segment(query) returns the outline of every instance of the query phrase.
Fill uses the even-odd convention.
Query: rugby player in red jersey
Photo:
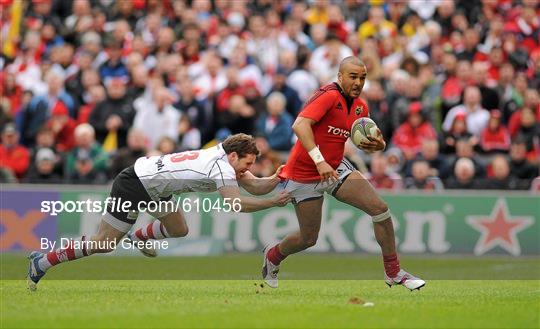
[[[344,157],[344,146],[350,134],[350,127],[357,118],[370,116],[366,102],[359,98],[367,75],[366,65],[353,55],[342,60],[339,68],[338,81],[322,87],[309,99],[293,125],[293,129],[298,139],[280,176],[284,180],[280,186],[291,194],[299,223],[299,230],[288,235],[276,245],[265,249],[262,275],[265,282],[275,289],[278,285],[278,274],[280,263],[288,256],[306,249],[315,245],[318,237],[322,215],[323,196],[326,192],[343,202],[360,209],[372,217],[375,236],[382,250],[385,273],[385,281],[389,286],[402,284],[410,290],[419,289],[425,285],[425,281],[415,277],[401,269],[396,251],[394,231],[389,208],[362,174],[353,167]],[[369,153],[384,150],[386,145],[379,130],[379,135],[360,145],[362,149]]]

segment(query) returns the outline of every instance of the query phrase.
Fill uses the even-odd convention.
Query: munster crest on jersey
[[[357,106],[355,110],[356,115],[360,115],[363,111],[364,110],[363,106]]]

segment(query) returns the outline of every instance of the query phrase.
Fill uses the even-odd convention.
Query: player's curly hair
[[[241,133],[232,135],[225,139],[225,140],[222,144],[223,148],[228,155],[233,152],[237,152],[239,159],[251,154],[258,156],[260,152],[259,151],[256,145],[255,140],[253,136]]]

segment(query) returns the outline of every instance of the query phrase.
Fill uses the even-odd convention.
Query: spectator
[[[228,83],[226,87],[217,95],[215,102],[215,114],[217,117],[221,113],[225,112],[229,109],[231,97],[235,95],[243,95],[244,89],[240,84],[239,71],[237,67],[231,67],[226,71]]]
[[[100,103],[106,99],[106,94],[105,89],[102,85],[91,86],[87,95],[87,103],[80,108],[77,118],[77,123],[87,123],[91,114],[96,106],[96,105]]]
[[[0,72],[0,93],[1,97],[5,97],[8,101],[9,105],[9,114],[13,119],[21,109],[23,89],[18,85],[16,84],[15,75],[13,72]]]
[[[139,97],[142,96],[146,88],[147,83],[149,78],[149,73],[147,68],[142,64],[135,65],[130,72],[130,84],[126,93],[127,97],[132,100],[134,100]],[[131,53],[134,54],[139,54],[137,53]]]
[[[403,154],[399,148],[395,147],[391,147],[384,153],[387,157],[388,161],[388,171],[391,173],[395,173],[400,175],[402,174],[404,169],[405,169],[405,162]]]
[[[510,135],[508,131],[505,126],[501,122],[502,113],[498,110],[492,110],[490,113],[490,118],[487,126],[482,132],[480,136],[480,144],[481,150],[485,153],[507,152],[510,146]]]
[[[155,86],[151,97],[145,96],[139,98],[134,102],[134,106],[136,113],[134,120],[133,127],[143,130],[149,143],[149,148],[155,148],[162,137],[167,136],[171,138],[175,141],[178,140],[178,128],[181,114],[171,105],[173,99],[171,94],[164,86]]]
[[[101,86],[101,79],[97,70],[91,68],[87,68],[78,72],[76,76],[71,78],[67,83],[69,87],[70,92],[76,97],[79,104],[88,104],[91,98],[89,94],[90,89],[96,86]]]
[[[313,7],[308,9],[305,13],[305,19],[307,23],[311,25],[320,24],[327,24],[328,20],[328,10],[329,0],[323,0],[321,1],[317,1]]]
[[[282,163],[282,160],[278,154],[270,148],[268,141],[265,137],[261,136],[257,136],[255,139],[257,147],[260,153],[250,170],[256,177],[267,177],[273,175]]]
[[[75,145],[75,141],[74,132],[77,125],[76,121],[68,115],[68,110],[65,105],[61,102],[57,102],[52,110],[51,117],[46,124],[47,127],[50,128],[54,135],[55,145],[55,150],[60,153],[64,153],[70,151]]]
[[[130,100],[126,97],[126,86],[123,80],[116,78],[107,80],[107,98],[103,101],[97,104],[90,114],[88,122],[94,127],[96,134],[96,138],[99,143],[103,144],[105,151],[110,152],[126,146],[127,133],[133,122],[135,115],[135,111]]]
[[[39,150],[45,148],[51,149],[55,150],[55,135],[51,128],[50,129],[47,125],[43,125],[40,129],[37,134],[35,143],[33,147],[30,151],[31,157],[31,163],[35,163],[36,159],[35,158]]]
[[[262,90],[262,84],[263,78],[261,70],[258,66],[254,64],[249,62],[246,50],[245,42],[238,42],[234,50],[229,59],[229,63],[230,67],[235,67],[238,71],[238,84],[243,85],[248,82],[254,84],[258,90]]]
[[[446,189],[476,189],[481,188],[481,183],[475,177],[475,166],[471,159],[467,158],[459,158],[456,162],[454,169],[454,175],[447,179],[445,185]]]
[[[352,50],[341,42],[335,35],[329,34],[324,44],[315,49],[311,57],[310,62],[311,71],[318,80],[321,86],[336,80],[339,66],[339,64],[343,58],[353,55]]]
[[[358,29],[358,36],[361,41],[367,38],[373,38],[377,40],[381,40],[386,38],[390,38],[395,36],[397,32],[396,26],[391,22],[385,19],[385,15],[384,10],[381,6],[372,6],[369,11],[369,16],[368,20],[360,25]]]
[[[16,83],[21,86],[24,90],[30,90],[34,94],[42,94],[47,92],[47,87],[41,79],[42,77],[42,71],[40,67],[41,60],[43,53],[43,49],[41,45],[41,38],[39,33],[34,30],[28,30],[25,34],[21,46],[21,52],[14,59],[13,63],[7,67],[7,71],[11,72],[16,75]]]
[[[382,85],[380,81],[374,80],[369,83],[369,88],[364,88],[363,93],[369,109],[370,109],[370,116],[377,124],[382,133],[385,140],[390,140],[393,132],[392,131],[390,112],[389,105],[386,99],[386,94]]]
[[[540,96],[538,91],[533,89],[527,89],[525,92],[525,97],[523,107],[518,109],[514,112],[512,114],[509,119],[508,126],[511,137],[514,138],[517,134],[520,128],[521,124],[521,117],[522,109],[525,108],[536,109],[536,114],[537,120],[540,120]]]
[[[305,103],[311,95],[319,86],[318,80],[309,69],[310,57],[309,50],[305,47],[298,47],[297,58],[297,68],[287,77],[286,83],[297,92],[300,99],[302,103]]]
[[[146,145],[145,135],[143,131],[135,128],[131,128],[128,133],[127,138],[127,146],[120,149],[116,152],[112,158],[110,173],[110,177],[114,177],[127,167],[134,164],[136,160],[140,157],[145,156],[147,150]]]
[[[504,96],[507,100],[503,105],[503,113],[506,121],[511,120],[511,117],[522,108],[526,106],[525,103],[528,84],[527,77],[523,72],[518,72],[511,83],[512,87],[508,90],[509,94]]]
[[[400,175],[394,172],[388,171],[388,161],[387,156],[383,153],[374,153],[371,158],[370,172],[366,173],[366,177],[373,186],[377,189],[400,190],[402,187],[402,180]]]
[[[527,157],[531,162],[538,163],[540,156],[540,121],[536,120],[535,114],[531,108],[524,107],[520,112],[520,124],[519,129],[516,134],[515,133],[516,138],[520,138],[524,140],[526,144],[527,150]]]
[[[249,17],[248,28],[251,35],[250,36],[246,43],[248,54],[252,56],[255,61],[257,66],[261,68],[263,72],[268,72],[276,69],[278,64],[279,48],[274,36],[270,34],[270,27],[267,25],[263,16],[258,14],[256,14]]]
[[[261,95],[260,91],[252,81],[248,81],[243,84],[243,94],[248,105],[251,106],[254,111],[254,120],[260,114],[262,113],[266,105],[264,97]]]
[[[37,132],[41,126],[50,118],[52,109],[53,109],[57,102],[62,102],[67,108],[71,117],[74,117],[76,109],[72,96],[67,93],[64,88],[64,78],[61,73],[60,73],[55,70],[50,70],[45,77],[45,81],[48,87],[47,93],[35,96],[27,107],[23,110],[21,124],[23,134],[22,135],[22,143],[28,146],[32,146]]]
[[[424,139],[436,139],[437,135],[433,127],[429,123],[424,120],[422,112],[422,105],[418,101],[409,105],[409,115],[407,121],[400,126],[393,135],[392,143],[402,151],[407,160],[413,159],[420,150]]]
[[[488,109],[497,109],[499,105],[499,96],[496,90],[490,86],[488,81],[489,77],[488,73],[489,64],[485,62],[474,62],[472,66],[474,80],[480,91],[482,100],[481,104],[483,108]]]
[[[484,188],[491,189],[501,190],[510,189],[512,190],[517,189],[525,189],[529,187],[519,186],[517,179],[511,174],[510,170],[510,166],[505,156],[501,155],[496,155],[491,162],[490,167],[491,175],[489,175],[486,181]]]
[[[440,178],[431,175],[430,172],[429,162],[422,160],[416,160],[412,165],[412,177],[407,178],[405,181],[405,185],[406,189],[425,190],[432,190],[439,191],[444,188]]]
[[[272,92],[267,98],[266,105],[267,113],[263,114],[257,121],[256,127],[258,135],[263,136],[267,139],[271,149],[279,151],[289,151],[292,145],[292,141],[293,133],[292,129],[293,119],[289,113],[285,112],[286,100],[285,96],[279,92]]]
[[[202,144],[202,139],[200,130],[192,124],[188,116],[182,115],[180,120],[179,129],[179,133],[178,148],[180,151],[200,149]]]
[[[450,130],[442,133],[441,149],[443,153],[447,154],[451,154],[455,153],[456,147],[456,142],[460,139],[464,139],[468,140],[473,146],[478,143],[478,139],[467,131],[466,120],[466,113],[460,112],[455,116],[451,126]]]
[[[74,171],[69,174],[67,181],[70,184],[82,184],[91,185],[96,184],[96,185],[105,183],[107,179],[105,172],[101,171],[96,168],[93,160],[90,154],[87,150],[83,149],[79,149],[76,154]]]
[[[480,162],[480,158],[478,158],[474,149],[474,145],[470,139],[459,139],[456,143],[455,159],[464,158],[469,158],[473,163],[475,167],[475,175],[478,177],[484,177],[486,173],[485,172],[484,163]],[[453,169],[456,163],[455,160],[451,166]]]
[[[463,34],[463,42],[464,40],[463,48],[457,52],[457,56],[459,60],[466,60],[471,62],[475,59],[479,52],[478,47],[480,43],[480,38],[479,34],[475,29],[471,27],[466,29]]]
[[[295,118],[300,111],[302,104],[297,92],[293,88],[288,85],[286,81],[287,77],[287,73],[283,67],[278,67],[278,68],[273,78],[273,84],[269,94],[266,97],[268,98],[270,94],[274,92],[278,92],[282,94],[286,99],[286,111],[291,117]]]
[[[86,123],[77,126],[75,130],[75,143],[76,147],[69,152],[66,158],[65,171],[64,177],[70,179],[75,178],[78,182],[80,177],[86,177],[91,178],[93,175],[100,176],[102,175],[98,173],[106,173],[108,157],[100,144],[96,142],[94,128],[90,125]],[[78,167],[79,169],[79,173],[75,173]],[[90,162],[84,162],[89,158]]]
[[[40,184],[62,184],[62,178],[59,174],[55,172],[56,156],[52,149],[46,148],[41,148],[37,153],[35,159],[35,166],[31,167],[24,181],[25,183]]]
[[[19,144],[19,134],[15,127],[15,125],[10,123],[5,126],[2,132],[2,143],[0,146],[0,167],[12,173],[17,179],[21,180],[25,174],[29,166],[30,156],[28,149],[22,145]]]
[[[412,164],[416,161],[422,160],[428,162],[430,169],[429,175],[438,177],[442,179],[446,179],[450,174],[450,168],[448,164],[447,160],[444,156],[439,153],[439,144],[437,140],[433,139],[425,139],[422,143],[421,151],[414,160],[407,163],[406,176],[411,176],[412,172]]]
[[[410,77],[408,73],[403,70],[397,70],[393,72],[392,71],[388,85],[387,101],[388,101],[391,120],[392,130],[396,130],[408,116],[408,107],[409,103],[407,99],[408,80]]]
[[[463,103],[451,109],[446,116],[443,123],[443,130],[449,131],[456,115],[461,112],[466,114],[467,131],[475,136],[479,136],[481,132],[486,126],[489,120],[489,112],[481,107],[481,97],[480,90],[475,86],[470,86],[464,89]]]
[[[295,53],[297,53],[300,46],[308,47],[311,43],[310,38],[302,30],[302,21],[289,16],[284,23],[284,30],[280,33],[278,37],[278,41],[280,48],[286,49]]]
[[[228,128],[231,132],[231,134],[242,132],[250,134],[254,131],[255,127],[256,113],[252,106],[247,103],[245,97],[238,95],[231,96],[229,108],[225,112],[219,113],[217,118],[218,126]]]
[[[128,79],[128,72],[126,67],[122,59],[122,43],[118,43],[117,41],[112,38],[108,38],[105,45],[107,49],[108,58],[99,68],[99,72],[102,79],[106,82],[111,78],[120,78],[126,80]]]
[[[340,7],[337,5],[329,5],[327,11],[328,15],[328,19],[327,26],[329,33],[336,35],[339,40],[344,43],[346,42],[349,32],[347,24],[345,23],[343,14]]]
[[[517,178],[526,181],[522,184],[529,185],[532,180],[539,175],[538,165],[534,165],[527,161],[526,157],[527,153],[526,144],[524,140],[520,138],[516,138],[512,143],[510,149],[510,172]]]
[[[514,92],[514,86],[513,82],[515,74],[514,68],[511,63],[506,62],[501,65],[501,67],[499,70],[499,77],[497,81],[497,90],[500,103],[496,106],[503,111],[504,116],[503,121],[508,122],[511,114],[517,109],[514,108],[510,109],[505,106],[510,103]]]
[[[201,100],[214,97],[223,89],[227,86],[227,78],[225,72],[222,68],[222,60],[217,56],[213,54],[209,54],[204,58],[205,66],[205,70],[199,78],[195,80],[193,84],[196,91],[197,98]]]
[[[205,107],[203,103],[196,99],[191,81],[188,79],[183,78],[182,74],[177,74],[177,79],[175,85],[176,92],[178,93],[179,98],[177,102],[172,106],[181,112],[182,116],[186,116],[189,121],[189,125],[199,130],[201,134],[201,138],[203,142],[207,142],[210,137],[213,127],[209,126]],[[219,95],[226,91],[224,90]]]
[[[441,87],[441,95],[443,100],[442,113],[444,118],[450,109],[456,106],[458,106],[462,97],[465,87],[471,84],[472,78],[472,71],[470,62],[464,60],[458,61],[453,54],[448,54],[444,55],[444,63],[447,68],[445,80]]]
[[[176,152],[177,148],[176,143],[173,139],[167,136],[163,136],[158,142],[156,149],[160,154],[170,154]]]

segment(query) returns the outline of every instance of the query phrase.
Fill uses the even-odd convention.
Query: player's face
[[[237,154],[234,151],[232,154],[231,160],[230,162],[232,166],[237,174],[243,174],[250,169],[250,168],[254,163],[257,157],[253,154],[249,154],[242,158],[239,158]]]
[[[359,97],[362,91],[365,81],[367,74],[367,68],[363,65],[357,65],[348,63],[344,68],[343,71],[338,73],[338,80],[345,94],[349,97],[355,98]]]

